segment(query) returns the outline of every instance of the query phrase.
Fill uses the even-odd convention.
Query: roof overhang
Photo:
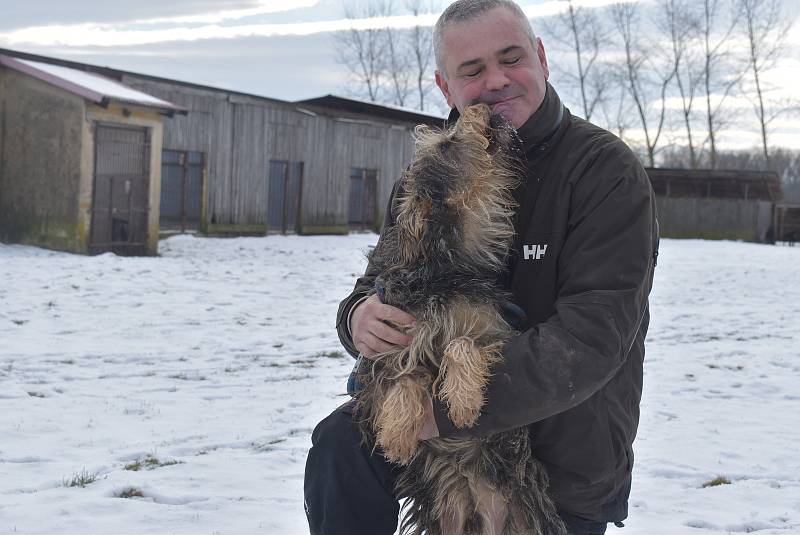
[[[105,107],[113,103],[154,109],[167,116],[171,116],[176,113],[186,115],[187,109],[128,87],[115,80],[109,79],[96,74],[87,73],[66,67],[46,65],[31,61],[17,59],[6,55],[0,55],[0,64],[14,70],[25,74],[79,96],[93,103]],[[98,90],[97,85],[112,89],[110,91]],[[52,71],[55,68],[67,75],[60,75]],[[74,76],[68,75],[74,72]]]

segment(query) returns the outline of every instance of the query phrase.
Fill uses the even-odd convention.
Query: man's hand
[[[389,325],[386,321],[401,327],[412,328],[415,321],[414,317],[398,308],[381,303],[377,295],[372,295],[354,308],[351,314],[350,322],[351,334],[355,347],[364,357],[371,359],[380,353],[386,352],[397,346],[407,347],[411,341],[411,336]]]

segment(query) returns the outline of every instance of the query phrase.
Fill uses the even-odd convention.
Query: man
[[[648,300],[658,248],[658,232],[653,194],[645,171],[626,145],[611,134],[570,114],[548,82],[549,71],[544,48],[519,7],[509,0],[459,0],[446,9],[433,30],[437,64],[436,81],[452,109],[450,122],[468,105],[483,101],[513,124],[523,139],[527,161],[525,182],[514,192],[519,205],[515,220],[516,235],[506,282],[515,302],[527,313],[527,328],[505,346],[503,362],[495,366],[486,393],[486,403],[474,428],[457,430],[437,401],[430,406],[429,421],[419,440],[463,434],[485,436],[520,426],[529,426],[536,456],[548,471],[551,495],[572,535],[604,534],[608,521],[620,524],[626,518],[633,460],[632,446],[638,423],[645,336],[649,320]],[[362,446],[347,403],[316,426],[306,467],[305,498],[312,535],[391,535],[396,528],[398,505],[391,486],[399,468]],[[409,337],[384,323],[413,324],[413,316],[380,302],[373,290],[374,273],[369,266],[339,310],[336,327],[348,352],[370,358],[395,344],[408,345]],[[393,225],[394,191],[384,225]]]

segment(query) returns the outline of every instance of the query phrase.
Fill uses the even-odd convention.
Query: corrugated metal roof
[[[430,115],[416,110],[390,105],[342,97],[330,94],[322,97],[295,101],[296,104],[307,105],[330,110],[347,112],[353,114],[369,115],[397,121],[419,124],[425,124],[442,127],[445,117]]]
[[[187,110],[182,107],[126,86],[117,81],[95,74],[82,71],[63,66],[0,55],[0,64],[51,84],[98,104],[105,105],[111,102],[134,105],[157,109],[168,114],[179,113],[186,114]]]

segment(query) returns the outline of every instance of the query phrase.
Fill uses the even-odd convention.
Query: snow
[[[173,104],[137,90],[128,87],[118,82],[102,76],[62,66],[15,58],[16,61],[34,69],[51,75],[60,79],[93,91],[114,100],[136,103],[171,109],[177,108]]]
[[[339,346],[334,327],[337,304],[364,269],[366,249],[376,241],[372,233],[340,237],[281,237],[218,239],[177,236],[160,242],[160,258],[86,257],[15,245],[0,245],[0,421],[0,533],[85,535],[262,534],[298,535],[308,533],[302,506],[302,472],[313,426],[340,403],[352,361]],[[645,387],[629,518],[624,529],[608,528],[623,535],[719,534],[757,531],[762,534],[800,533],[800,331],[800,281],[797,277],[800,249],[729,242],[663,240],[651,303],[653,315],[647,349]],[[151,456],[166,464],[134,471],[124,467]],[[84,487],[64,485],[80,475],[95,480]],[[702,488],[718,475],[732,483]],[[131,487],[142,496],[117,497]]]

